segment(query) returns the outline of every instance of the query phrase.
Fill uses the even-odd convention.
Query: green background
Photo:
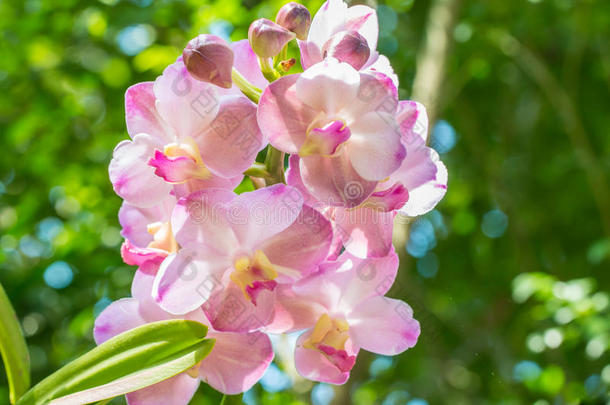
[[[403,248],[399,280],[389,295],[409,301],[423,326],[418,346],[393,359],[362,353],[347,385],[337,388],[286,377],[292,369],[278,358],[273,372],[245,396],[250,403],[279,404],[301,403],[412,404],[608,404],[610,381],[610,204],[607,177],[610,171],[610,3],[606,0],[464,0],[458,13],[440,99],[439,120],[431,140],[450,170],[449,192],[437,209],[412,225],[408,251]],[[273,17],[283,2],[132,0],[0,0],[0,280],[13,302],[27,336],[35,382],[92,347],[93,318],[111,301],[128,295],[134,269],[121,263],[117,213],[120,202],[108,182],[107,167],[114,145],[126,137],[123,100],[125,88],[139,81],[153,80],[193,36],[206,31],[228,36],[234,40],[246,37],[249,22],[258,17]],[[381,22],[380,51],[389,57],[401,81],[401,99],[409,97],[431,2],[424,0],[391,0],[376,5]],[[219,395],[203,385],[192,403],[218,403]],[[5,374],[0,371],[0,404],[9,401]],[[321,1],[304,3],[314,12]]]

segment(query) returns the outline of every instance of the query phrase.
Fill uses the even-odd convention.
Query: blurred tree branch
[[[603,168],[599,162],[582,121],[579,112],[572,99],[540,57],[524,46],[514,37],[507,32],[498,30],[490,33],[490,37],[505,55],[510,57],[531,77],[548,99],[551,104],[558,112],[558,118],[562,121],[569,139],[573,146],[575,155],[585,172],[602,221],[602,228],[607,237],[610,237],[610,193],[608,187],[608,180]]]

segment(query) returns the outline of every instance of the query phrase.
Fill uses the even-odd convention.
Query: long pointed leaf
[[[51,405],[62,405],[85,404],[121,395],[141,389],[157,383],[174,376],[194,366],[206,356],[211,350],[214,344],[214,339],[207,339],[202,343],[204,344],[194,351],[189,350],[185,355],[171,361],[133,373],[124,377],[103,385],[85,390],[56,399],[51,401]]]
[[[1,284],[0,287],[0,351],[4,363],[9,385],[10,400],[13,405],[27,390],[30,384],[30,365],[29,354],[23,334],[16,315],[10,302]]]
[[[101,399],[112,397],[117,388],[108,384],[115,383],[122,386],[121,393],[133,391],[142,388],[137,379],[129,379],[141,372],[148,385],[164,380],[190,368],[203,359],[210,352],[214,342],[206,339],[207,327],[200,323],[187,320],[167,320],[144,325],[121,334],[103,343],[49,376],[30,390],[18,401],[16,405],[35,405],[44,404],[61,397],[102,386],[106,386],[108,393],[106,397],[95,397]],[[156,381],[148,372],[154,369],[157,373]]]

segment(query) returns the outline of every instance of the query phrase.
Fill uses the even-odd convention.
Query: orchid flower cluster
[[[125,241],[120,251],[126,264],[138,266],[132,283],[132,298],[119,299],[104,310],[95,322],[94,335],[98,344],[120,333],[147,323],[167,319],[190,319],[206,324],[215,343],[211,352],[198,366],[163,382],[126,395],[130,404],[187,404],[202,381],[226,395],[247,391],[260,379],[275,356],[269,335],[300,332],[294,353],[295,368],[305,379],[336,384],[345,383],[361,349],[384,355],[396,355],[415,345],[421,329],[408,304],[385,296],[397,276],[398,257],[391,243],[395,215],[414,217],[430,211],[445,194],[448,173],[434,150],[426,146],[427,118],[423,105],[398,99],[398,80],[387,58],[377,52],[378,22],[375,10],[363,5],[349,7],[341,0],[328,0],[313,18],[305,6],[291,2],[281,8],[274,22],[264,18],[251,23],[247,39],[230,43],[214,35],[202,34],[190,41],[179,58],[154,81],[136,84],[126,91],[126,119],[129,138],[116,146],[108,171],[116,193],[124,200],[119,216]],[[296,60],[288,57],[288,49],[296,50],[297,43],[303,73],[294,73]],[[237,194],[233,190],[244,181],[252,182],[254,190]]]

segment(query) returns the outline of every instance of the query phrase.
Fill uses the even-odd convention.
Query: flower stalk
[[[233,82],[247,98],[257,104],[260,98],[262,91],[258,88],[252,84],[240,73],[233,67],[231,75]]]

